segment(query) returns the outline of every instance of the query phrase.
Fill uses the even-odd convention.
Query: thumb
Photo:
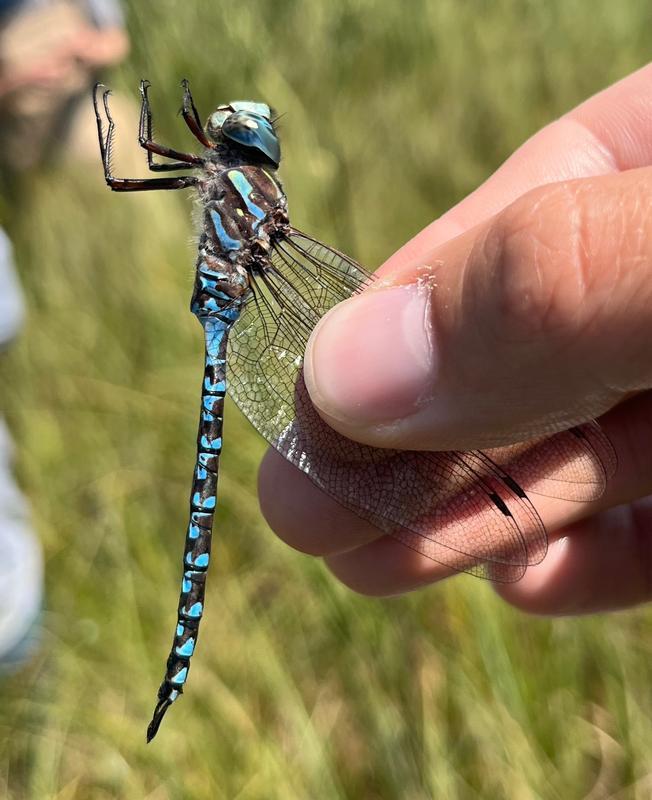
[[[308,343],[305,365],[306,384],[314,403],[329,424],[348,437],[371,445],[409,449],[467,449],[504,444],[565,428],[605,411],[631,392],[652,387],[652,168],[643,168],[614,175],[550,184],[525,194],[490,220],[431,250],[418,266],[384,267],[384,277],[365,292],[335,307],[318,325]]]

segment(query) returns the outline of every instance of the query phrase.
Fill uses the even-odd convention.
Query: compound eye
[[[269,159],[277,167],[281,157],[279,140],[270,121],[264,117],[249,111],[236,111],[223,123],[222,132],[225,137],[243,146],[257,150]]]
[[[215,111],[209,118],[209,122],[208,123],[209,127],[216,131],[220,129],[227,118],[232,114],[231,110],[224,109]]]

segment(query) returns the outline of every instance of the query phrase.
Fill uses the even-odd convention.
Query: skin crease
[[[602,498],[586,504],[534,499],[552,541],[547,558],[516,583],[496,587],[505,600],[532,614],[572,614],[621,608],[648,600],[652,594],[652,501],[645,497],[652,492],[652,358],[649,344],[652,334],[652,66],[648,66],[597,95],[532,137],[475,192],[425,229],[386,262],[373,289],[331,311],[314,332],[306,353],[306,382],[317,407],[328,423],[349,437],[372,445],[427,449],[467,449],[518,440],[548,428],[551,419],[562,428],[597,414],[618,453],[618,470]],[[448,576],[445,569],[381,534],[317,490],[309,480],[271,450],[261,466],[259,486],[261,507],[273,530],[294,548],[323,557],[337,578],[364,595],[391,595],[424,586]],[[429,290],[425,330],[405,326],[407,360],[396,388],[373,382],[383,342],[383,291],[414,299],[418,282]],[[367,332],[353,360],[356,370],[343,369],[338,347],[343,348],[354,330]]]

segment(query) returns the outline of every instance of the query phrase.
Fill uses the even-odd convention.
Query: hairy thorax
[[[282,188],[271,167],[240,163],[240,159],[214,153],[207,163],[198,187],[201,211],[196,285],[193,304],[210,312],[216,304],[205,295],[219,299],[243,297],[250,287],[250,275],[268,268],[268,256],[272,241],[288,226],[287,205]],[[211,276],[217,285],[211,283]]]

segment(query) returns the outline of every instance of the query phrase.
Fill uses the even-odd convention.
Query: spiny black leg
[[[152,136],[152,117],[148,94],[150,82],[142,79],[140,84],[141,102],[141,108],[139,128],[139,143],[147,152],[148,168],[152,171],[158,172],[173,171],[183,169],[192,169],[203,164],[205,160],[195,155],[181,152],[154,142]],[[164,157],[179,159],[177,162],[169,164],[157,164],[153,159],[154,152]]]
[[[111,160],[115,125],[110,113],[108,102],[110,92],[107,88],[102,95],[102,101],[108,124],[107,132],[105,136],[99,105],[98,94],[100,89],[105,88],[98,82],[93,89],[93,101],[96,118],[100,151],[103,165],[105,181],[113,191],[137,191],[179,189],[190,187],[198,184],[198,178],[194,176],[187,176],[151,179],[127,179],[113,177],[111,170]]]
[[[102,119],[99,107],[98,96],[99,90],[102,88],[106,88],[99,82],[94,85],[93,92],[93,103],[96,120],[101,157],[104,169],[105,177],[107,174],[107,169],[106,150]]]
[[[203,127],[201,119],[194,102],[189,85],[189,81],[185,78],[181,80],[181,85],[184,90],[184,108],[191,111],[196,122],[199,127]]]
[[[214,144],[207,136],[204,130],[197,110],[193,100],[187,79],[183,79],[181,83],[184,91],[183,100],[183,106],[181,112],[185,122],[192,133],[198,141],[208,148],[213,148]]]

